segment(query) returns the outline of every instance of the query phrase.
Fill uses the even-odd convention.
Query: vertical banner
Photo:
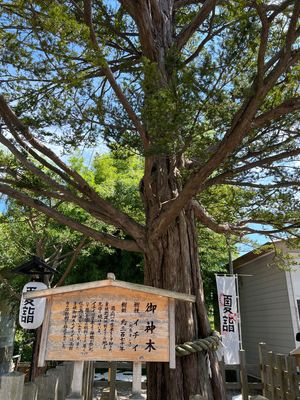
[[[239,331],[238,320],[237,299],[235,279],[235,276],[216,276],[219,309],[222,340],[224,347],[224,354],[225,364],[239,364]]]

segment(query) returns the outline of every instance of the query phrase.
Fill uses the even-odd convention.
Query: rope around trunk
[[[211,336],[202,339],[198,339],[194,341],[190,342],[186,342],[180,345],[176,345],[175,349],[176,351],[176,356],[185,356],[196,352],[203,351],[211,350],[216,351],[218,348],[220,344],[221,340],[220,334],[218,332],[214,331]]]

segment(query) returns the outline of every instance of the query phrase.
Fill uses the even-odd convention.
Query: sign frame
[[[121,289],[121,293],[126,289],[131,294],[135,292],[141,297],[144,293],[146,297],[150,295],[152,300],[155,296],[166,299],[162,302],[167,305],[168,339],[169,343],[168,358],[169,365],[173,370],[176,366],[175,343],[175,300],[195,302],[195,296],[187,294],[172,292],[167,290],[115,280],[110,278],[106,280],[73,285],[51,289],[26,294],[26,298],[31,298],[46,297],[47,299],[45,317],[42,329],[42,333],[40,350],[38,364],[40,367],[45,365],[48,340],[49,336],[49,327],[51,323],[51,308],[55,301],[56,296],[63,295],[64,298],[67,294],[74,295],[78,292],[81,296],[86,295],[88,299],[89,293],[95,292],[95,290],[100,293],[102,288],[106,288],[109,292],[111,287]],[[119,358],[113,358],[109,361],[117,361]],[[151,360],[147,360],[145,355],[145,362],[151,362]],[[137,359],[131,359],[131,361],[137,362]],[[77,357],[75,361],[80,361]],[[152,361],[158,362],[160,361],[153,360]]]

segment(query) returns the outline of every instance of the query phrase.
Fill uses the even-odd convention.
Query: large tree
[[[196,305],[176,304],[176,342],[181,343],[211,334],[204,302],[203,287],[198,260],[196,219],[215,232],[238,235],[261,230],[265,223],[268,235],[276,235],[283,231],[296,234],[299,226],[298,199],[295,193],[299,183],[299,133],[296,114],[300,107],[299,90],[299,22],[300,2],[296,0],[269,1],[219,0],[80,0],[44,1],[2,0],[1,4],[1,82],[0,113],[2,120],[0,142],[13,153],[23,167],[16,170],[2,165],[1,192],[102,243],[121,249],[143,253],[145,262],[145,284],[196,295]],[[46,145],[51,141],[71,148],[82,142],[97,144],[101,135],[119,157],[135,151],[144,157],[144,173],[139,188],[144,210],[144,219],[136,220],[125,210],[104,199],[100,192]],[[177,370],[170,370],[167,364],[151,363],[148,367],[148,400],[180,399],[188,400],[190,395],[199,393],[209,400],[225,398],[215,354],[209,351],[210,365],[204,352],[177,359]],[[72,203],[115,229],[103,232],[52,207],[44,199],[50,198]],[[224,184],[229,197],[233,196],[238,185],[247,190],[242,202],[238,197],[239,212],[223,221],[214,201]],[[36,176],[35,184],[26,186],[23,177],[27,170]],[[221,202],[227,208],[225,195]]]

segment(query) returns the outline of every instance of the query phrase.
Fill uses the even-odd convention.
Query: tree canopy
[[[298,0],[271,1],[267,0],[149,0],[84,0],[44,1],[4,0],[0,2],[1,72],[0,114],[1,118],[0,143],[18,159],[18,167],[7,163],[2,157],[0,192],[103,244],[125,250],[143,253],[145,262],[145,283],[178,291],[194,293],[197,300],[195,306],[177,305],[177,328],[176,338],[179,342],[209,335],[210,329],[204,305],[203,287],[198,265],[197,238],[195,219],[214,232],[237,236],[262,231],[272,238],[284,232],[288,235],[298,235],[299,222],[299,122],[299,22],[300,4]],[[129,208],[119,207],[110,199],[105,199],[103,189],[95,187],[87,175],[83,175],[51,149],[51,144],[60,144],[68,152],[82,143],[98,145],[101,137],[119,159],[135,152],[144,158],[143,175],[138,188],[143,206],[144,216],[134,217]],[[173,399],[188,399],[191,394],[200,393],[209,399],[225,398],[214,353],[210,353],[212,386],[204,356],[200,354],[177,361],[176,374],[161,365],[148,366],[148,396],[150,400]],[[68,213],[68,207],[54,208],[51,201],[72,205],[72,214],[88,213],[91,218],[78,219]],[[221,203],[226,212],[220,214]],[[35,178],[28,181],[28,172]],[[222,203],[213,201],[219,197]]]
[[[226,225],[215,224],[211,215],[198,203],[195,208],[202,223],[217,231],[252,231],[249,222],[271,224],[273,234],[281,230],[290,231],[299,226],[294,210],[299,201],[295,194],[299,182],[298,155],[299,65],[299,49],[298,4],[294,1],[273,2],[217,1],[177,1],[150,3],[138,2],[134,5],[127,1],[114,2],[66,1],[59,4],[54,1],[4,1],[1,5],[1,93],[1,113],[3,120],[1,142],[35,175],[38,182],[44,182],[52,188],[46,195],[66,199],[90,211],[90,201],[101,204],[106,221],[126,231],[137,243],[144,234],[135,222],[102,204],[99,195],[91,191],[87,197],[85,182],[37,140],[64,143],[67,149],[83,141],[96,144],[100,133],[115,151],[123,154],[134,151],[144,155],[151,161],[151,154],[182,157],[177,173],[183,176],[184,188],[174,201],[164,205],[154,225],[158,232],[162,231],[192,197],[221,185],[247,187],[250,193],[244,204],[242,216],[235,227],[229,217]],[[12,175],[5,165],[1,170],[11,178],[0,186],[2,191],[33,205],[16,187],[24,171]],[[89,230],[90,235],[118,246],[139,250],[143,246],[103,236]],[[47,213],[74,227],[73,223],[56,212],[45,208]],[[145,173],[143,185],[149,186],[149,177]],[[38,195],[46,189],[41,186],[34,191]],[[14,111],[7,106],[6,100],[11,101]],[[29,152],[31,159],[27,158],[24,152]]]

